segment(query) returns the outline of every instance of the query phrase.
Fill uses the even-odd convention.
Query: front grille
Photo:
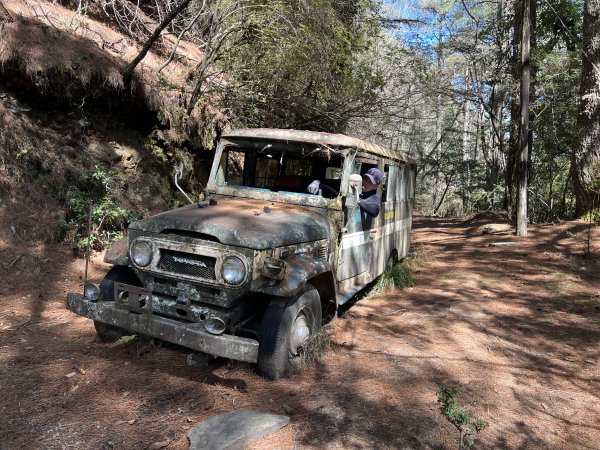
[[[215,271],[216,258],[205,256],[186,253],[165,249],[160,249],[160,259],[157,268],[164,271],[193,277],[213,280],[216,278]]]
[[[163,289],[168,288],[177,288],[179,282],[175,279],[169,279],[158,277],[154,277],[155,287],[159,287]],[[221,295],[221,290],[217,289],[211,287],[198,284],[191,284],[197,293],[206,294],[213,296],[217,296]]]

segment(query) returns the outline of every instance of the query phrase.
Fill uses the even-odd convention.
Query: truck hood
[[[135,230],[157,233],[166,233],[179,231],[197,233],[212,236],[223,244],[261,250],[323,239],[327,237],[329,228],[326,209],[268,202],[260,200],[233,198],[219,198],[216,205],[207,205],[201,208],[197,204],[189,205],[169,211],[132,223],[129,228]]]

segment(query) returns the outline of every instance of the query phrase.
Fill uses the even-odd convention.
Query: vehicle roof
[[[412,161],[404,152],[396,151],[392,151],[379,145],[356,138],[341,134],[288,129],[260,128],[247,128],[245,129],[236,129],[224,134],[223,138],[227,139],[232,138],[239,138],[269,140],[285,141],[289,141],[301,143],[311,143],[321,145],[352,148],[356,148],[367,153],[391,159],[412,163]]]

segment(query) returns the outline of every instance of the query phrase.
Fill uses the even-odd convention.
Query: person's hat
[[[368,177],[372,184],[377,185],[381,184],[384,178],[383,174],[379,169],[375,168],[370,168],[365,175],[366,176]]]

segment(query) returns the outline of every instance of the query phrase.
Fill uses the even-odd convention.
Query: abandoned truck
[[[86,282],[83,295],[72,293],[67,296],[67,309],[93,320],[98,335],[104,340],[114,340],[125,334],[137,333],[184,346],[205,354],[255,363],[262,374],[273,380],[286,375],[303,356],[303,347],[325,322],[336,316],[337,308],[408,252],[415,183],[415,167],[406,155],[345,135],[281,129],[241,129],[224,135],[218,145],[203,200],[132,223],[125,238],[107,251],[103,260],[113,266],[99,285]],[[362,173],[377,167],[385,176],[377,191],[381,201],[381,211],[375,218],[368,215],[357,205]],[[307,188],[315,179],[320,181],[319,189],[309,194]]]

